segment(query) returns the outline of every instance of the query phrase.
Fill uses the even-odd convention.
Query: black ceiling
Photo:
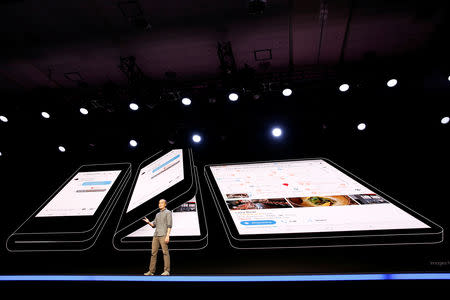
[[[315,66],[327,66],[362,61],[370,57],[389,58],[410,54],[425,59],[431,59],[430,54],[444,54],[448,27],[448,1],[354,1],[350,0],[318,1],[268,0],[263,14],[249,14],[249,0],[211,1],[201,0],[189,1],[169,0],[163,1],[57,0],[26,1],[2,1],[0,24],[2,44],[0,51],[0,89],[26,89],[38,87],[76,87],[78,82],[67,77],[67,73],[76,74],[87,84],[99,85],[109,81],[119,84],[127,83],[126,78],[118,67],[120,57],[134,56],[138,65],[146,76],[155,79],[164,79],[167,72],[172,72],[180,81],[218,77],[221,71],[217,51],[217,42],[230,42],[237,68],[241,70],[246,64],[258,73],[281,72]],[[254,51],[266,55],[267,60],[259,61]]]

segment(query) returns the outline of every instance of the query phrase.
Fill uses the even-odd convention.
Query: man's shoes
[[[155,274],[153,273],[152,273],[149,271],[143,274],[146,276],[152,276]]]
[[[165,271],[160,275],[164,276],[168,276],[171,274],[169,272]]]

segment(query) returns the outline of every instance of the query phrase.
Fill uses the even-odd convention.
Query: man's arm
[[[155,228],[156,224],[155,226],[155,220],[152,222],[151,222],[145,217],[142,219],[153,228]]]
[[[167,243],[169,243],[170,239],[170,234],[172,227],[172,212],[169,212],[167,215],[167,231],[165,241]]]

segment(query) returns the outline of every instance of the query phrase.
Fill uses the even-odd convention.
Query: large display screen
[[[119,170],[110,170],[108,171],[100,171],[78,172],[49,202],[35,217],[77,216],[92,216],[98,208],[119,175],[121,171]]]
[[[323,160],[312,160],[273,162],[211,166],[211,170],[219,189],[238,231],[242,235],[346,231],[369,230],[402,229],[431,228],[430,227],[364,186]]]
[[[182,149],[175,149],[140,169],[137,181],[127,208],[127,213],[147,201],[176,184],[184,179],[183,156]]]
[[[197,207],[196,202],[195,196],[193,199],[185,203],[172,211],[172,223],[173,223],[170,236],[201,236],[200,227]],[[153,236],[155,229],[147,224],[140,228],[126,237],[149,237]]]

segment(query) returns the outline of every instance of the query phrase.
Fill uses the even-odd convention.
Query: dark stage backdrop
[[[0,159],[1,220],[0,233],[0,260],[1,274],[142,274],[148,267],[150,252],[118,252],[113,248],[111,239],[132,180],[128,184],[99,239],[93,248],[83,252],[49,253],[9,253],[5,247],[6,238],[82,164],[97,163],[129,162],[133,164],[133,175],[140,162],[161,148],[167,146],[168,128],[178,127],[174,147],[193,147],[194,163],[198,166],[209,234],[209,244],[204,250],[172,252],[172,274],[272,274],[404,272],[435,272],[450,271],[450,245],[446,234],[450,224],[449,172],[450,168],[449,145],[449,126],[441,124],[440,120],[449,110],[447,93],[424,89],[422,84],[412,81],[395,90],[375,93],[371,91],[350,91],[345,95],[337,93],[336,89],[305,93],[295,91],[291,98],[276,97],[262,99],[258,102],[246,99],[233,103],[225,100],[212,104],[206,102],[184,107],[178,103],[167,104],[152,110],[126,111],[121,114],[105,115],[93,112],[84,118],[76,111],[72,113],[63,108],[45,123],[31,107],[21,109],[22,115],[11,116],[9,123],[1,124],[3,153]],[[229,244],[204,178],[203,169],[204,164],[299,158],[325,157],[443,227],[445,231],[444,243],[434,245],[382,246],[270,250],[235,250]],[[281,139],[275,141],[270,134],[270,128],[275,125],[281,126],[284,132]],[[189,140],[194,132],[199,132],[203,138],[202,143],[194,144]],[[137,148],[130,148],[128,142],[133,137],[139,142]],[[355,128],[361,121],[367,124],[366,130],[360,132]],[[65,144],[67,151],[61,154],[57,149],[59,144]],[[163,268],[160,260],[158,272]]]

